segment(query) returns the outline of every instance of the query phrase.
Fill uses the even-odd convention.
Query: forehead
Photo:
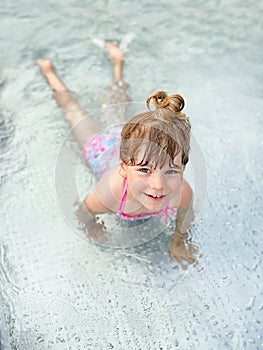
[[[157,167],[157,168],[161,167],[159,163],[162,163],[162,167],[173,166],[182,166],[182,151],[180,151],[176,154],[174,158],[171,158],[169,154],[163,150],[161,148],[159,154],[155,154],[153,158],[152,155],[148,150],[148,148],[145,144],[140,147],[134,161],[138,164],[147,164],[153,167]]]

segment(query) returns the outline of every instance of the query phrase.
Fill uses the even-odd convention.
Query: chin
[[[145,203],[144,206],[147,209],[153,211],[158,211],[162,209],[163,209],[163,208],[165,204],[162,200],[162,202],[155,201],[157,202],[148,203],[150,202]]]

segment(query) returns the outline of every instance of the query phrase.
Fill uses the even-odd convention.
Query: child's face
[[[174,161],[175,166],[170,166],[168,160],[162,168],[157,166],[155,170],[151,165],[142,166],[138,165],[131,166],[121,163],[121,167],[123,171],[124,176],[127,177],[128,183],[127,196],[127,200],[136,200],[140,206],[142,206],[150,212],[155,212],[161,210],[165,204],[170,204],[170,206],[177,207],[179,206],[180,199],[182,178],[184,167],[181,163],[182,156],[180,152],[176,157]]]

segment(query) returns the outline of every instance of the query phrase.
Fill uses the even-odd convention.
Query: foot
[[[113,67],[113,72],[115,82],[116,81],[121,81],[122,79],[122,69],[124,57],[124,52],[116,45],[110,42],[111,43],[107,43],[107,47],[109,58],[111,59]]]
[[[40,58],[36,60],[36,62],[40,68],[43,75],[46,76],[50,73],[54,72],[53,65],[51,61],[51,60]]]
[[[113,66],[121,64],[124,59],[124,52],[116,45],[111,42],[107,43],[106,45],[109,57],[111,59]]]
[[[36,62],[40,68],[41,71],[43,75],[46,79],[48,83],[55,92],[63,92],[68,91],[67,87],[64,84],[56,74],[54,70],[53,65],[51,61],[47,59],[40,58],[36,60]]]

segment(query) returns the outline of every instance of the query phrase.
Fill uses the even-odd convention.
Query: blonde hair
[[[169,158],[170,165],[174,165],[173,160],[180,151],[182,152],[182,165],[187,164],[190,150],[190,134],[191,126],[188,117],[182,111],[185,105],[183,97],[177,94],[169,96],[166,92],[158,91],[151,94],[146,100],[146,104],[149,111],[139,114],[135,116],[123,126],[121,135],[120,158],[126,165],[145,165],[151,162],[156,168],[158,164],[161,168]],[[152,111],[150,107],[151,102],[156,108]],[[141,153],[143,150],[143,156]]]

